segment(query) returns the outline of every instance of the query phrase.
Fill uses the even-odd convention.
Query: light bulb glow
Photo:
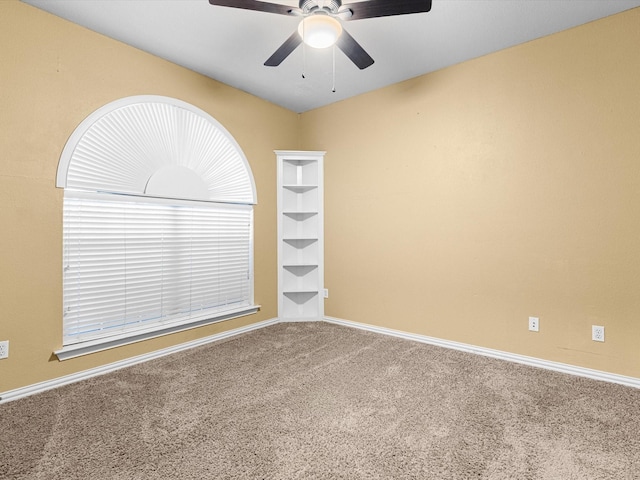
[[[303,39],[304,43],[314,48],[324,48],[334,45],[342,32],[342,27],[339,21],[327,15],[320,14],[316,14],[307,17],[302,20],[298,27],[298,32]]]

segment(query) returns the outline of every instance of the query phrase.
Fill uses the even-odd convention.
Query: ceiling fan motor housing
[[[300,0],[299,4],[299,8],[302,10],[304,15],[314,14],[317,11],[324,11],[330,14],[337,14],[342,4],[341,0]]]

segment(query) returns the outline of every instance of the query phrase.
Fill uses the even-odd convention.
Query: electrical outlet
[[[592,325],[592,339],[593,341],[604,342],[605,340],[605,327],[603,326]]]
[[[529,331],[538,332],[539,330],[539,318],[537,317],[529,317]]]
[[[0,359],[8,358],[9,354],[9,342],[8,340],[6,341],[0,341]]]
[[[329,296],[329,290],[325,288],[324,290],[323,288],[323,294],[324,298],[328,298]]]

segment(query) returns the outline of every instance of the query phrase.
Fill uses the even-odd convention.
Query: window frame
[[[254,225],[255,183],[246,157],[231,135],[211,116],[194,106],[168,97],[138,96],[124,98],[106,105],[89,116],[76,129],[65,146],[58,168],[57,186],[65,189],[65,199],[75,197],[113,199],[119,194],[119,199],[169,206],[227,205],[231,208],[250,208],[249,245],[248,255],[249,271],[249,303],[238,307],[192,318],[166,322],[162,321],[121,332],[110,332],[95,338],[71,340],[65,336],[63,323],[63,347],[54,352],[59,361],[205,325],[256,313],[260,307],[254,303]],[[129,171],[118,172],[117,157],[123,147],[108,136],[121,138],[122,133],[114,130],[123,115],[139,117],[150,123],[140,126],[140,121],[126,123],[137,125],[138,131],[132,132],[129,144],[146,135],[152,139],[157,137],[159,129],[170,129],[162,135],[197,134],[204,137],[178,139],[200,157],[191,162],[203,170],[195,172],[184,167],[185,159],[173,154],[174,146],[163,165],[144,165],[138,178],[125,178]],[[152,192],[148,190],[154,175],[162,166],[175,167],[176,165],[188,172],[198,182],[203,181],[197,198],[178,198],[173,190],[166,195],[158,193],[157,181]],[[87,150],[96,151],[96,138],[101,139],[105,151],[97,158],[85,159]],[[117,178],[112,186],[109,182],[97,183],[91,176],[94,171],[98,171],[98,178]],[[212,170],[227,174],[229,178],[217,178],[207,174]],[[142,138],[141,145],[154,144],[147,138]],[[210,198],[202,198],[202,192],[212,192]],[[99,176],[100,169],[108,171],[108,175]],[[136,191],[127,185],[140,185]],[[162,116],[156,120],[149,112]],[[183,188],[182,192],[189,192],[192,188]],[[192,123],[198,127],[189,130]],[[217,189],[216,182],[224,186]],[[215,162],[223,163],[220,168]],[[211,143],[215,149],[208,148]],[[118,177],[120,172],[122,181]]]

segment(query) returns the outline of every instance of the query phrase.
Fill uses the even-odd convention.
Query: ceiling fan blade
[[[349,59],[361,70],[373,65],[374,61],[369,55],[346,30],[343,30],[335,45],[342,50]]]
[[[427,12],[431,10],[432,0],[370,0],[360,2],[342,5],[343,9],[348,8],[353,12],[352,16],[344,20],[354,20],[379,17]]]
[[[294,8],[290,6],[277,4],[255,0],[208,0],[211,5],[228,7],[251,10],[285,15],[289,15]]]
[[[291,54],[297,47],[303,41],[297,31],[294,31],[292,35],[280,46],[264,64],[266,66],[277,66]]]

